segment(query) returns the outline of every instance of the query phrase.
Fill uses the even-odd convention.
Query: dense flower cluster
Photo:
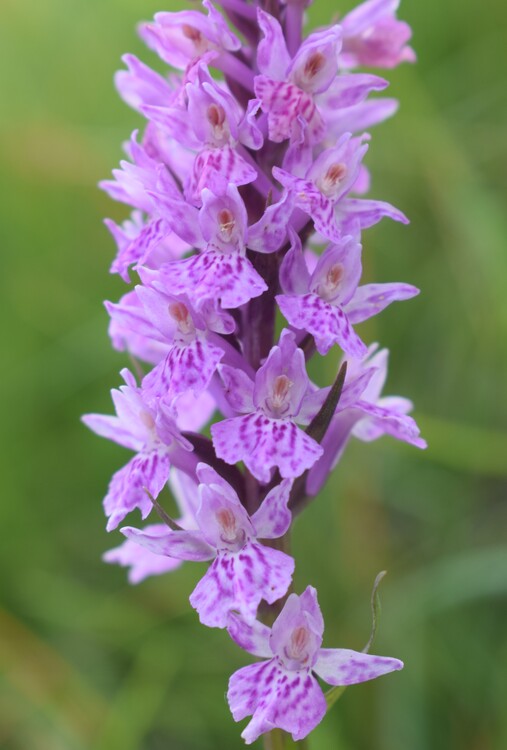
[[[129,568],[131,582],[175,569],[183,561],[212,561],[189,599],[204,626],[226,628],[239,647],[267,660],[241,669],[231,677],[228,696],[234,719],[253,716],[242,736],[248,744],[277,726],[301,740],[321,721],[327,706],[316,676],[332,685],[350,685],[403,667],[399,660],[321,646],[324,625],[313,587],[298,596],[290,591],[295,562],[283,548],[294,515],[323,485],[352,436],[369,442],[385,434],[424,448],[407,399],[381,396],[387,368],[387,351],[365,344],[354,328],[392,303],[413,297],[419,290],[405,283],[361,284],[361,232],[386,217],[406,223],[405,215],[388,203],[367,197],[370,176],[364,162],[371,137],[363,131],[391,116],[398,105],[391,99],[370,97],[388,86],[383,77],[355,71],[362,66],[388,68],[413,59],[409,27],[395,17],[399,0],[368,0],[332,26],[302,37],[306,0],[221,0],[222,12],[208,0],[202,0],[204,11],[162,12],[139,29],[142,38],[173,71],[162,76],[130,54],[115,80],[122,98],[148,120],[142,137],[136,131],[125,148],[127,158],[102,187],[112,198],[134,209],[122,226],[106,221],[119,249],[111,269],[129,284],[133,270],[140,281],[116,303],[107,302],[113,346],[150,366],[146,375],[122,371],[125,384],[112,393],[117,416],[88,415],[83,420],[93,431],[135,452],[130,461],[113,476],[103,505],[112,531],[135,509],[146,519],[167,483],[182,511],[176,522],[159,510],[164,522],[120,529],[128,539],[104,558]],[[316,351],[323,356],[336,346],[343,352],[343,366],[334,386],[319,387],[308,377],[306,364]],[[256,619],[262,600],[278,615],[271,629]],[[200,433],[211,422],[211,438]]]

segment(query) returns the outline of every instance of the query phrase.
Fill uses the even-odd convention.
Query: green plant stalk
[[[264,736],[264,746],[265,750],[307,750],[308,746],[307,739],[302,740],[297,742],[292,739],[291,735],[279,729],[275,729]]]

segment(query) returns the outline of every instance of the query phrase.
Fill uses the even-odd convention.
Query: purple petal
[[[260,102],[256,99],[250,99],[244,116],[238,124],[238,141],[249,149],[256,150],[260,149],[265,141],[262,133],[257,124],[257,117],[260,107]],[[253,81],[254,75],[252,71],[248,71],[248,77],[241,76],[242,82],[249,90],[253,90]]]
[[[264,539],[269,539],[278,538],[284,535],[290,526],[292,518],[291,513],[287,506],[293,482],[289,480],[284,480],[270,491],[263,501],[260,507],[251,518],[252,523],[255,528],[257,538]]]
[[[165,193],[151,192],[150,195],[156,207],[176,235],[193,247],[199,247],[203,244],[203,240],[198,221],[198,211],[194,206],[190,205],[179,196],[172,196]]]
[[[260,482],[267,483],[270,479],[272,467],[278,467],[283,478],[293,478],[301,475],[304,471],[312,466],[322,454],[322,448],[291,421],[271,419],[265,416],[260,411],[246,416],[232,418],[212,425],[211,430],[213,442],[218,457],[231,464],[243,460],[251,472]]]
[[[215,401],[207,391],[204,391],[196,398],[192,392],[188,392],[180,394],[174,403],[177,415],[176,422],[179,430],[186,431],[199,432],[211,419],[215,411],[216,407]]]
[[[302,610],[306,612],[311,619],[313,629],[316,634],[322,636],[324,629],[324,620],[318,602],[316,589],[312,586],[307,586],[305,590],[299,597]]]
[[[202,191],[206,188],[210,189],[213,193],[218,194],[225,192],[229,183],[239,186],[249,184],[257,179],[257,171],[237,152],[231,146],[227,145],[221,148],[205,149],[196,156],[192,174],[185,190],[186,197],[196,205],[200,205]]]
[[[171,233],[171,229],[163,219],[155,219],[144,226],[132,240],[123,246],[119,251],[111,266],[111,273],[118,273],[124,281],[129,282],[129,276],[128,271],[129,267],[135,263],[143,263],[149,254],[159,246]],[[109,231],[114,231],[112,223],[108,222]]]
[[[161,271],[161,277],[166,288],[171,290],[172,294],[180,295],[187,294],[198,300],[211,299],[219,299],[224,308],[236,308],[246,303],[251,299],[260,295],[267,289],[267,285],[255,270],[248,259],[234,252],[226,254],[219,252],[208,251],[189,258],[164,265]]]
[[[148,318],[145,310],[139,302],[136,291],[132,290],[121,298],[120,303],[113,303],[106,301],[104,305],[116,327],[126,331],[129,335],[133,334],[152,341],[158,341],[161,343],[166,343],[164,337]]]
[[[210,341],[214,341],[220,345],[224,343],[220,336],[213,335],[215,334],[228,335],[234,332],[236,328],[234,317],[223,309],[221,307],[216,299],[208,299],[201,302],[199,310],[205,325],[209,331]],[[233,361],[240,361],[244,363],[242,356],[237,354],[235,349],[226,345],[229,354],[228,358],[230,363],[231,357],[230,353],[233,352]]]
[[[291,235],[291,247],[284,257],[280,269],[280,283],[283,290],[286,294],[305,294],[309,291],[310,276],[303,253],[302,248],[301,241],[298,235],[292,232]]]
[[[166,526],[164,534],[150,534],[133,527],[124,527],[119,531],[130,540],[145,548],[154,554],[166,556],[180,560],[195,561],[206,561],[212,559],[215,555],[215,550],[205,542],[200,531],[173,531]]]
[[[295,741],[303,739],[319,724],[326,712],[326,701],[316,679],[307,671],[292,672],[282,669],[275,660],[271,660],[243,668],[234,673],[229,681],[228,700],[234,718],[237,722],[251,713],[252,719],[241,735],[247,744],[251,744],[262,734],[276,727],[280,728],[290,733]]]
[[[294,210],[294,201],[291,194],[286,193],[279,202],[271,205],[266,208],[260,220],[249,227],[247,243],[249,248],[262,253],[269,253],[277,251],[284,243],[290,218]]]
[[[419,294],[419,289],[413,286],[402,283],[389,283],[385,284],[370,284],[359,287],[353,297],[344,308],[351,323],[359,323],[370,318],[380,312],[394,301],[402,301],[413,297]]]
[[[408,224],[409,222],[406,216],[399,210],[387,202],[363,199],[358,199],[347,198],[341,200],[336,207],[335,212],[335,217],[336,221],[342,228],[342,232],[347,232],[358,223],[363,230],[376,224],[384,218],[387,217],[395,221]]]
[[[253,397],[254,383],[248,375],[242,370],[225,365],[218,365],[218,371],[224,386],[224,393],[227,400],[231,407],[238,412],[249,413],[254,410]]]
[[[372,29],[378,23],[386,17],[394,17],[396,11],[401,0],[366,0],[343,17],[342,23],[348,37],[349,36],[357,35]]]
[[[180,560],[155,554],[131,540],[127,540],[122,544],[106,552],[102,557],[105,562],[118,564],[129,569],[128,574],[128,579],[131,584],[137,584],[150,576],[163,574],[178,568],[181,564]],[[143,531],[156,536],[167,533],[167,527],[163,524],[154,524],[146,527]]]
[[[412,401],[404,397],[396,396],[385,396],[378,399],[376,406],[387,409],[398,414],[408,414],[414,409],[414,405]]]
[[[355,133],[362,132],[394,115],[398,109],[399,105],[397,99],[387,98],[369,100],[345,109],[337,110],[335,114],[328,111],[326,112],[329,130],[336,138],[346,132],[351,132]]]
[[[172,232],[168,224],[161,219],[149,223],[129,246],[121,259],[122,265],[148,265],[156,267],[162,263],[182,256],[188,249],[181,239]]]
[[[192,389],[196,397],[207,388],[218,364],[224,355],[224,351],[203,339],[195,339],[186,346],[180,345],[173,345],[170,349],[167,357],[148,374],[143,381],[143,385],[149,393],[156,397],[170,398]]]
[[[169,477],[169,487],[172,495],[179,509],[181,516],[178,520],[179,525],[186,530],[191,530],[197,527],[195,516],[197,510],[200,502],[197,483],[195,477],[173,467]]]
[[[316,673],[328,684],[342,686],[356,684],[376,678],[390,672],[402,669],[404,665],[400,660],[388,657],[382,657],[346,649],[321,649],[317,660],[313,668]]]
[[[228,633],[238,646],[255,656],[266,658],[270,658],[273,654],[269,645],[270,628],[257,620],[250,622],[245,621],[242,617],[231,611],[228,618],[227,627]]]
[[[217,556],[195,588],[189,598],[190,604],[198,613],[200,622],[209,627],[218,627],[222,628],[226,626],[228,614],[231,609],[235,608],[234,571],[234,554],[222,553]]]
[[[240,721],[247,716],[254,714],[257,708],[266,707],[271,696],[272,685],[286,673],[280,666],[275,658],[270,660],[249,665],[235,672],[230,678],[227,696],[231,712],[235,721]],[[262,723],[258,721],[258,733],[248,741],[253,742],[259,735],[273,728],[273,724],[268,721]],[[267,699],[260,707],[261,695]]]
[[[109,519],[106,527],[109,532],[117,527],[127,514],[137,508],[141,511],[144,520],[153,508],[151,502],[147,496],[144,488],[147,488],[151,495],[156,498],[161,491],[168,479],[170,466],[170,458],[167,452],[154,452],[140,454],[131,459],[128,464],[114,474],[110,483],[107,495],[104,500],[104,510]]]
[[[284,553],[256,543],[247,543],[239,553],[220,552],[201,581],[197,585],[189,600],[199,614],[200,621],[210,627],[226,627],[230,610],[238,610],[247,622],[254,619],[261,600],[265,599],[268,603],[272,603],[285,595],[290,585],[294,568],[294,560]]]
[[[130,430],[122,424],[122,422],[118,417],[98,414],[89,414],[81,417],[81,421],[90,429],[98,435],[104,437],[132,450],[139,451],[143,446],[139,438],[132,434]]]
[[[319,106],[323,105],[335,111],[354,106],[362,102],[368,95],[371,91],[380,91],[384,89],[389,85],[388,81],[375,75],[367,74],[339,74],[325,93],[318,98]]]
[[[253,607],[249,603],[255,600],[257,604],[254,615],[261,598],[271,604],[285,596],[290,586],[295,567],[294,559],[282,551],[252,542],[243,549],[239,556],[242,569],[240,590],[244,605],[239,609],[243,614],[247,606],[253,613]]]
[[[173,92],[166,79],[141,62],[138,58],[131,54],[127,54],[122,57],[122,61],[127,65],[128,71],[122,70],[115,73],[115,85],[123,100],[133,108],[139,110],[139,107],[145,104],[151,104],[160,105],[169,100]]]
[[[165,133],[182,146],[189,149],[199,149],[201,146],[201,142],[196,136],[192,127],[189,127],[189,119],[187,111],[177,106],[165,106],[143,105],[139,107],[139,111]]]
[[[330,349],[334,344],[338,344],[344,352],[354,357],[361,358],[367,353],[367,348],[351,327],[348,317],[340,307],[331,305],[315,294],[307,294],[300,297],[289,295],[278,295],[276,299],[281,311],[289,323],[296,328],[308,332],[314,336],[318,352],[323,355],[327,354]]]
[[[278,21],[271,15],[259,9],[258,12],[258,24],[263,34],[263,38],[259,43],[257,49],[257,64],[261,73],[269,76],[278,80],[284,80],[291,61],[286,45],[283,31]]]
[[[392,68],[405,61],[414,62],[416,58],[413,50],[405,44],[411,37],[412,33],[410,25],[395,18],[395,13],[399,4],[399,0],[368,0],[354,9],[342,19],[344,39],[342,59],[345,66],[349,68],[359,66]]]
[[[155,422],[155,432],[160,441],[166,445],[173,447],[176,443],[185,450],[192,451],[192,446],[187,439],[183,437],[175,420],[177,415],[173,406],[161,400],[156,403],[157,412]]]
[[[219,475],[217,471],[210,466],[200,461],[196,468],[196,475],[200,484],[207,485],[215,485],[220,489],[220,493],[231,500],[235,504],[240,505],[240,502],[236,492],[231,486],[223,477]]]
[[[317,143],[324,137],[326,128],[323,120],[317,108],[311,95],[291,83],[283,81],[277,81],[262,75],[255,78],[254,87],[256,96],[260,99],[263,111],[268,114],[268,129],[270,141],[282,142],[288,138],[292,139],[297,138],[298,118],[302,118],[306,124],[306,135],[309,143]]]
[[[358,401],[372,379],[376,372],[376,368],[371,367],[348,379],[346,379],[340,398],[337,411],[342,411],[347,408],[356,406]]]
[[[329,201],[323,201],[318,205],[312,207],[308,212],[311,217],[314,221],[315,230],[329,241],[334,242],[340,242],[344,234],[350,230],[351,222],[346,223],[345,218],[341,226],[336,220],[334,205]]]
[[[363,163],[360,167],[358,176],[356,180],[353,185],[351,192],[361,196],[366,194],[370,191],[371,183],[371,176],[370,172],[366,166]]]
[[[364,439],[371,440],[375,439],[383,434],[388,434],[395,438],[403,441],[423,449],[427,447],[426,441],[420,438],[420,431],[414,419],[405,414],[399,414],[390,409],[386,408],[359,400],[356,405],[358,409],[364,412],[368,415],[368,419],[371,423],[368,430],[366,425],[357,430],[357,435]],[[356,430],[354,427],[354,435]]]

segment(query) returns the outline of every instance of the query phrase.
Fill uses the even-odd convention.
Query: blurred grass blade
[[[26,701],[39,709],[57,725],[60,733],[67,738],[67,742],[73,747],[82,744],[88,748],[93,740],[96,729],[106,712],[106,704],[102,696],[91,688],[80,673],[47,643],[30,630],[11,614],[4,610],[0,610],[0,669],[3,674],[3,679],[13,687]]]
[[[418,423],[430,446],[426,455],[430,459],[447,467],[469,473],[474,473],[482,476],[507,477],[507,433],[493,430],[480,428],[424,415],[418,417]]]
[[[325,695],[327,706],[327,711],[334,705],[344,692],[346,690],[346,686],[336,686],[327,691]]]

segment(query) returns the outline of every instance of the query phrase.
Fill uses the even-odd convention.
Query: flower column
[[[326,714],[326,700],[318,681],[343,688],[402,668],[400,660],[341,649],[321,648],[324,625],[315,589],[291,593],[295,562],[287,545],[293,520],[322,487],[353,437],[370,442],[385,434],[424,448],[407,399],[381,396],[387,368],[387,352],[364,342],[354,328],[392,303],[414,297],[419,290],[406,283],[361,283],[362,232],[386,217],[406,224],[404,213],[387,203],[367,197],[370,176],[364,163],[371,137],[363,131],[394,114],[395,100],[369,96],[388,87],[385,78],[354,70],[361,66],[389,68],[414,59],[408,26],[396,19],[397,0],[368,0],[333,26],[303,37],[306,0],[270,1],[221,0],[221,10],[205,0],[202,12],[159,13],[139,30],[143,39],[172,70],[160,76],[131,54],[124,57],[127,68],[115,77],[119,92],[147,121],[143,134],[134,133],[126,148],[127,158],[102,186],[112,198],[133,207],[132,215],[120,226],[106,221],[119,250],[110,270],[129,284],[133,272],[137,281],[117,303],[107,302],[112,344],[148,370],[138,384],[129,371],[122,371],[126,384],[112,393],[118,416],[89,415],[83,419],[91,430],[137,453],[113,478],[103,504],[111,531],[130,513],[140,511],[143,520],[155,507],[164,523],[121,528],[127,540],[104,557],[129,568],[132,582],[176,569],[184,561],[210,561],[209,569],[189,597],[203,626],[225,629],[239,647],[265,661],[239,669],[230,679],[228,697],[234,720],[252,717],[241,735],[248,744],[264,734],[267,748],[303,741]],[[324,356],[337,346],[344,358],[334,384],[319,388],[307,377],[306,362],[317,351]],[[182,516],[175,522],[163,508],[166,485],[175,494]]]

